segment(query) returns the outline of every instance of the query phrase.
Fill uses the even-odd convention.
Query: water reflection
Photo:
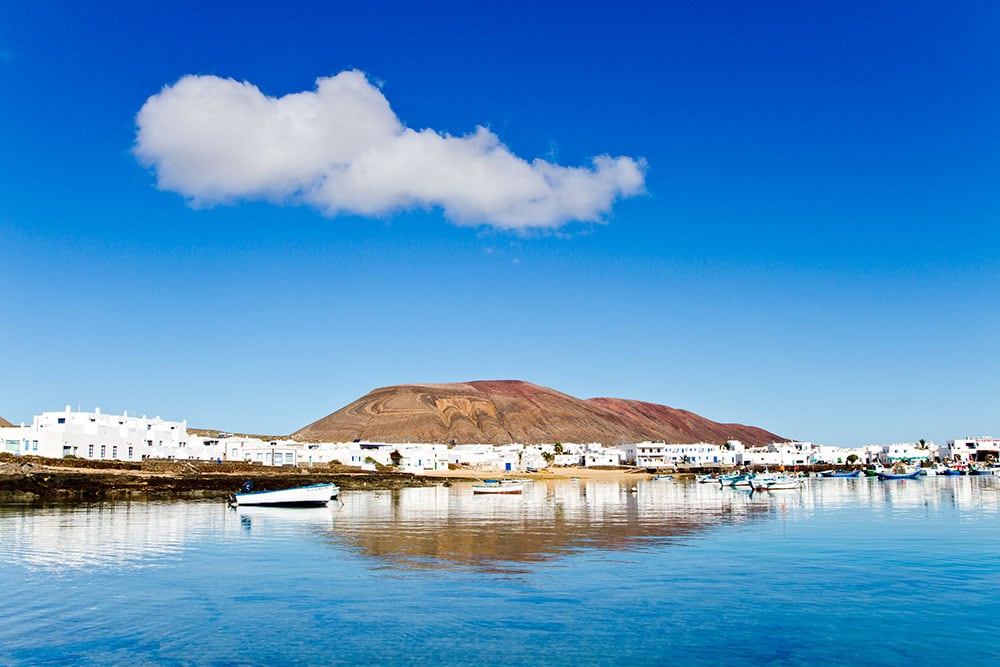
[[[517,564],[547,560],[573,550],[592,547],[607,550],[637,549],[678,540],[710,527],[765,518],[773,509],[769,504],[753,502],[748,494],[724,491],[717,485],[680,484],[648,480],[613,482],[537,482],[527,485],[522,496],[474,496],[468,484],[450,488],[404,489],[393,492],[345,495],[345,506],[336,516],[335,540],[391,564],[420,567],[457,564],[490,570],[509,570]]]
[[[153,567],[178,557],[194,530],[216,531],[220,526],[219,514],[206,512],[204,504],[182,503],[121,502],[39,508],[23,506],[0,506],[0,536],[8,562],[17,562],[35,569],[53,571],[119,567],[126,564],[133,567]]]
[[[593,548],[609,551],[642,549],[669,542],[682,542],[707,529],[779,519],[784,522],[829,517],[828,511],[845,509],[896,516],[917,511],[956,514],[959,519],[1000,514],[1000,477],[942,477],[882,482],[871,479],[812,479],[800,490],[756,494],[705,484],[649,480],[607,481],[544,481],[527,484],[521,496],[473,496],[470,485],[345,493],[343,503],[326,508],[298,509],[247,507],[232,510],[217,502],[132,502],[48,508],[0,507],[0,537],[8,562],[51,571],[109,567],[150,567],[176,560],[200,541],[297,539],[312,537],[336,550],[347,550],[387,567],[468,567],[490,571],[512,571],[528,563],[553,559],[572,551]]]

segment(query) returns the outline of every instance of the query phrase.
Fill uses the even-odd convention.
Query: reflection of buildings
[[[704,532],[726,525],[752,525],[766,529],[772,520],[811,523],[822,531],[827,522],[870,524],[873,515],[885,520],[922,513],[1000,517],[1000,478],[986,477],[938,477],[880,482],[870,478],[809,479],[801,491],[752,493],[712,485],[641,479],[619,481],[550,481],[529,483],[523,496],[473,496],[469,484],[382,491],[346,491],[343,505],[312,509],[256,508],[227,509],[222,503],[177,502],[169,503],[128,502],[57,508],[0,507],[0,525],[7,562],[47,570],[153,566],[165,559],[180,560],[193,543],[234,539],[298,539],[304,534],[396,567],[458,566],[507,571],[521,563],[549,560],[578,549],[627,550],[676,541],[695,540]]]
[[[204,530],[220,530],[224,518],[220,510],[219,504],[122,502],[93,505],[41,509],[24,507],[0,507],[0,520],[4,526],[4,543],[5,559],[39,568],[53,570],[102,568],[111,566],[152,564],[161,559],[175,557],[181,552],[192,534]]]

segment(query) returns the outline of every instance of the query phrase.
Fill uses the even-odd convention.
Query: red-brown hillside
[[[751,447],[785,439],[759,428],[737,424],[720,424],[687,411],[644,402],[611,398],[579,399],[548,388],[521,381],[476,381],[463,383],[398,385],[376,389],[350,404],[292,434],[295,439],[318,441],[351,441],[357,439],[387,442],[504,443],[600,442],[609,445],[650,440],[678,443],[707,442],[720,444],[729,439],[736,439]]]
[[[9,427],[13,425],[8,421],[1,417],[0,418],[0,427]]]

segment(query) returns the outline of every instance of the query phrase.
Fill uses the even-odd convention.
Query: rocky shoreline
[[[393,489],[407,487],[432,486],[461,480],[444,477],[425,477],[387,470],[363,472],[341,466],[319,466],[310,468],[270,467],[239,462],[171,461],[145,461],[141,462],[93,461],[70,459],[46,459],[35,457],[0,458],[0,503],[67,502],[126,499],[224,498],[238,489],[244,480],[253,478],[256,489],[278,489],[320,483],[333,482],[343,490],[366,489]]]

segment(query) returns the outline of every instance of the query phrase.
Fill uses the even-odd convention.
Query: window
[[[58,424],[64,424],[66,423],[66,419],[64,418],[58,418],[57,421]]]
[[[102,444],[100,448],[100,459],[104,459],[106,455],[106,445]]]
[[[112,446],[112,458],[117,459],[118,457],[118,448],[115,444],[115,446]]]
[[[38,442],[37,440],[33,440],[32,443],[32,447],[33,451],[37,451],[38,449]]]
[[[130,446],[128,448],[128,459],[131,460],[133,459],[133,448],[134,447]]]
[[[88,458],[93,458],[94,456],[94,446],[95,445],[92,444],[88,445]]]

